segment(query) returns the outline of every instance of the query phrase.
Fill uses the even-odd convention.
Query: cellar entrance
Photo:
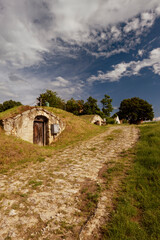
[[[41,146],[48,145],[48,119],[46,117],[42,116],[36,116],[34,120],[33,129],[33,143]]]

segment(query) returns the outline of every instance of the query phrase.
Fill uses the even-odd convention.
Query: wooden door
[[[34,121],[34,143],[40,145],[44,145],[44,122],[38,121]]]

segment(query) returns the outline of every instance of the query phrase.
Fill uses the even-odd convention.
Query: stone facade
[[[91,120],[91,123],[101,126],[103,122],[103,120],[99,115],[95,115]]]
[[[35,129],[34,130],[35,121],[38,125],[38,118],[45,119],[46,119],[46,125],[45,130],[41,129],[42,135],[43,133],[43,139],[45,135],[46,140],[40,143],[37,144],[40,145],[48,145],[52,143],[59,135],[65,128],[65,126],[63,122],[56,116],[50,112],[42,108],[38,108],[36,107],[19,114],[14,117],[8,118],[2,121],[3,127],[7,135],[13,135],[18,137],[31,143],[32,143],[36,142],[34,141]],[[56,133],[53,132],[54,126],[58,127],[58,131],[56,131]]]

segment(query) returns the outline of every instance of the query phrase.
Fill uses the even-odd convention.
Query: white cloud
[[[55,1],[49,0],[44,1],[42,0],[1,0],[0,15],[0,59],[1,64],[10,64],[16,68],[22,68],[27,66],[31,66],[38,63],[43,60],[41,53],[50,51],[50,49],[53,49],[57,42],[51,40],[60,38],[70,43],[75,42],[79,44],[91,42],[95,40],[94,36],[91,36],[91,32],[95,29],[101,30],[106,28],[111,25],[117,24],[121,21],[125,21],[130,18],[141,12],[155,7],[159,2],[159,0],[137,0],[133,1],[123,0],[104,0],[100,1],[94,0],[73,0],[63,1],[59,0]],[[143,25],[148,24],[152,22],[151,14],[147,13],[142,14],[142,21]],[[111,29],[112,37],[117,39],[122,34],[114,25]],[[132,28],[137,29],[138,19],[135,19],[126,26],[127,31]],[[102,38],[104,38],[105,34],[101,34]],[[158,7],[157,9],[157,15],[158,13]]]
[[[139,18],[134,18],[132,21],[128,22],[124,28],[124,32],[128,33],[129,32],[133,30],[135,30],[139,29],[140,23]]]
[[[102,81],[100,82],[107,81],[112,82],[117,81],[123,76],[126,74],[128,66],[129,68],[131,64],[132,63],[121,63],[114,66],[112,67],[115,69],[106,73],[104,73],[101,71],[99,71],[97,76],[95,76],[93,75],[86,80],[90,83],[92,83],[96,81]]]
[[[120,49],[115,49],[111,51],[108,52],[104,51],[96,52],[86,51],[88,52],[93,56],[95,56],[97,58],[102,57],[106,57],[107,58],[113,55],[121,53],[126,53],[129,51],[127,49],[123,48],[118,48]]]
[[[55,78],[57,79],[54,81],[53,80],[51,84],[56,87],[66,87],[70,85],[70,82],[69,81],[65,79],[60,76]]]
[[[101,71],[99,71],[97,76],[93,75],[86,80],[90,83],[97,81],[103,82],[104,81],[114,82],[115,81],[119,81],[119,79],[125,76],[138,75],[141,69],[145,68],[146,67],[152,67],[152,71],[156,74],[160,75],[160,60],[159,62],[160,56],[160,48],[156,48],[150,52],[149,57],[140,61],[132,61],[128,63],[123,62],[113,66],[112,65],[113,69],[114,70],[104,73]]]
[[[76,81],[75,79],[71,81],[68,80],[63,78],[64,77],[59,76],[55,78],[56,79],[48,83],[48,88],[49,86],[52,90],[54,87],[54,90],[58,92],[62,97],[66,99],[70,97],[70,95],[76,95],[77,97],[77,94],[81,94],[83,86],[83,83],[80,81]],[[74,81],[74,85],[73,83]]]
[[[129,32],[133,31],[138,35],[142,34],[143,31],[150,28],[153,24],[157,16],[157,12],[155,11],[151,11],[153,12],[144,12],[140,15],[140,19],[139,17],[136,17],[128,21],[126,25],[123,30],[124,30],[125,33],[129,33]]]
[[[0,87],[0,103],[1,103],[12,98],[13,100],[20,101],[24,104],[35,105],[36,103],[36,99],[40,94],[44,92],[48,89],[50,89],[55,92],[64,99],[66,99],[70,98],[70,96],[74,97],[78,97],[82,92],[83,87],[84,87],[82,82],[77,80],[78,79],[71,79],[71,81],[68,80],[60,76],[56,77],[52,76],[52,82],[47,76],[46,78],[40,75],[36,76],[34,76],[30,73],[22,73],[17,71],[13,72],[8,75],[7,71],[1,71],[1,68],[0,70],[0,80],[1,78]]]
[[[149,58],[145,59],[141,60],[143,61],[134,62],[134,64],[132,66],[132,70],[130,71],[131,75],[132,73],[136,75],[136,74],[140,74],[139,73],[142,68],[148,67],[152,67],[152,71],[156,74],[159,74],[160,76],[160,70],[159,72],[160,64],[159,60],[160,58],[160,48],[157,48],[153,50],[150,53]]]
[[[143,49],[139,49],[138,52],[138,54],[141,58],[143,56],[144,52],[144,50]]]
[[[121,32],[116,26],[112,26],[111,29],[112,38],[113,38],[117,40],[119,40],[117,39],[121,36]]]

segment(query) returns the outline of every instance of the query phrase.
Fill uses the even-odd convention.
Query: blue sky
[[[103,98],[104,94],[110,95],[113,100],[113,105],[115,109],[119,107],[121,101],[126,98],[137,97],[143,98],[153,105],[155,116],[160,116],[160,4],[158,0],[59,0],[0,0],[0,102],[11,99],[27,104],[33,105],[40,93],[45,92],[46,88],[57,92],[63,99],[67,100],[72,97],[86,100],[90,95],[99,100]]]

